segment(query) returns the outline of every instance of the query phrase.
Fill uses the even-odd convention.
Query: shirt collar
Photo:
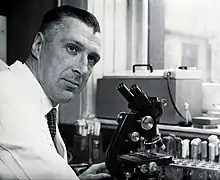
[[[42,115],[45,115],[53,108],[52,103],[48,97],[45,93],[42,87],[31,71],[26,65],[27,64],[23,64],[19,61],[17,61],[9,67],[10,71],[14,74],[16,74],[16,76],[21,78],[22,82],[24,82],[27,88],[27,90],[30,90],[33,96],[34,100],[36,100],[37,106],[39,109],[40,113],[42,113]]]

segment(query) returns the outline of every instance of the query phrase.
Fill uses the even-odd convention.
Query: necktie
[[[52,138],[54,142],[54,138],[56,134],[56,120],[57,110],[56,108],[52,108],[52,109],[49,113],[48,112],[46,116],[49,130]]]

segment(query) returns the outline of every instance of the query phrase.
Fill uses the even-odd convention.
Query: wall
[[[164,12],[164,0],[149,0],[149,27],[148,36],[149,38],[148,51],[149,56],[148,54],[149,63],[152,64],[155,69],[163,69],[164,67],[164,36],[165,36],[164,32],[165,28],[164,25],[165,21]]]
[[[210,42],[212,51],[211,54],[211,70],[212,68],[211,75],[211,79],[213,82],[220,83],[220,71],[219,73],[220,67],[220,35],[212,38],[211,38],[209,42]]]
[[[219,51],[220,53],[219,44],[220,26],[219,21],[220,15],[219,11],[220,5],[220,1],[216,0],[192,0],[194,1],[186,0],[164,0],[165,12],[165,27],[166,31],[165,46],[165,68],[175,67],[182,65],[181,61],[184,55],[182,47],[184,43],[188,43],[192,45],[196,45],[198,48],[197,58],[194,60],[197,61],[197,68],[203,71],[203,81],[211,81],[220,82],[219,66]]]
[[[174,68],[178,68],[180,66],[185,66],[194,67],[199,69],[203,71],[202,77],[203,75],[203,80],[209,80],[210,78],[210,70],[208,62],[209,50],[209,44],[207,39],[205,38],[200,37],[196,36],[191,36],[183,34],[171,32],[166,31],[164,47],[165,54],[164,55],[164,69]],[[188,47],[186,51],[188,52],[184,52],[184,45]],[[189,61],[184,63],[184,59]],[[189,62],[190,60],[194,62]],[[195,51],[197,52],[192,52]]]
[[[182,56],[184,56],[182,53],[182,44],[186,43],[198,45],[199,49],[198,53],[198,68],[204,71],[204,79],[206,80],[210,79],[210,65],[208,61],[210,57],[210,51],[208,43],[208,38],[219,33],[220,27],[219,23],[216,21],[219,14],[217,10],[220,4],[217,0],[192,0],[194,1],[186,0],[149,0],[149,47],[148,45],[149,56],[148,58],[150,63],[157,69],[161,69],[179,66],[181,65]],[[207,12],[205,16],[203,16],[204,12]]]
[[[63,5],[71,5],[79,8],[86,9],[87,9],[88,4],[88,0],[57,0],[58,2],[58,6]]]
[[[220,15],[219,9],[220,7],[220,1],[218,0],[164,0],[165,12],[165,29],[171,31],[184,33],[198,36],[207,37],[211,37],[219,34],[220,32],[220,24],[218,23]]]
[[[7,10],[8,11],[5,11],[7,18],[7,62],[8,64],[12,64],[15,60],[20,59],[18,60],[24,61],[27,57],[29,54],[31,45],[35,35],[38,30],[39,27],[43,16],[49,9],[55,7],[57,2],[55,1],[57,0],[37,0],[39,1],[31,0],[16,0],[12,1],[8,1],[8,5],[6,6]]]

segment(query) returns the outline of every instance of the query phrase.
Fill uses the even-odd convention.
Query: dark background
[[[6,27],[7,33],[7,64],[11,65],[16,60],[24,61],[28,56],[30,51],[31,45],[35,35],[36,34],[41,23],[41,21],[44,15],[48,10],[57,6],[57,0],[9,0],[11,1],[5,0],[0,0],[1,5],[0,6],[0,15],[6,16],[7,20],[7,29]],[[87,8],[87,0],[62,0],[61,4],[67,4],[77,6],[83,8]]]
[[[37,32],[41,22],[41,20],[46,11],[53,7],[55,7],[57,4],[55,0],[13,0],[7,1],[7,0],[1,1],[0,12],[1,14],[6,16],[7,20],[7,62],[10,66],[15,60],[19,60],[24,61],[29,54],[30,47],[36,33]]]

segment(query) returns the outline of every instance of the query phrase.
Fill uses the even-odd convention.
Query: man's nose
[[[82,74],[87,74],[88,72],[88,68],[87,64],[83,64],[85,65],[80,66],[80,70]]]
[[[88,63],[87,58],[81,58],[78,63],[77,70],[82,74],[84,74],[88,73]]]

